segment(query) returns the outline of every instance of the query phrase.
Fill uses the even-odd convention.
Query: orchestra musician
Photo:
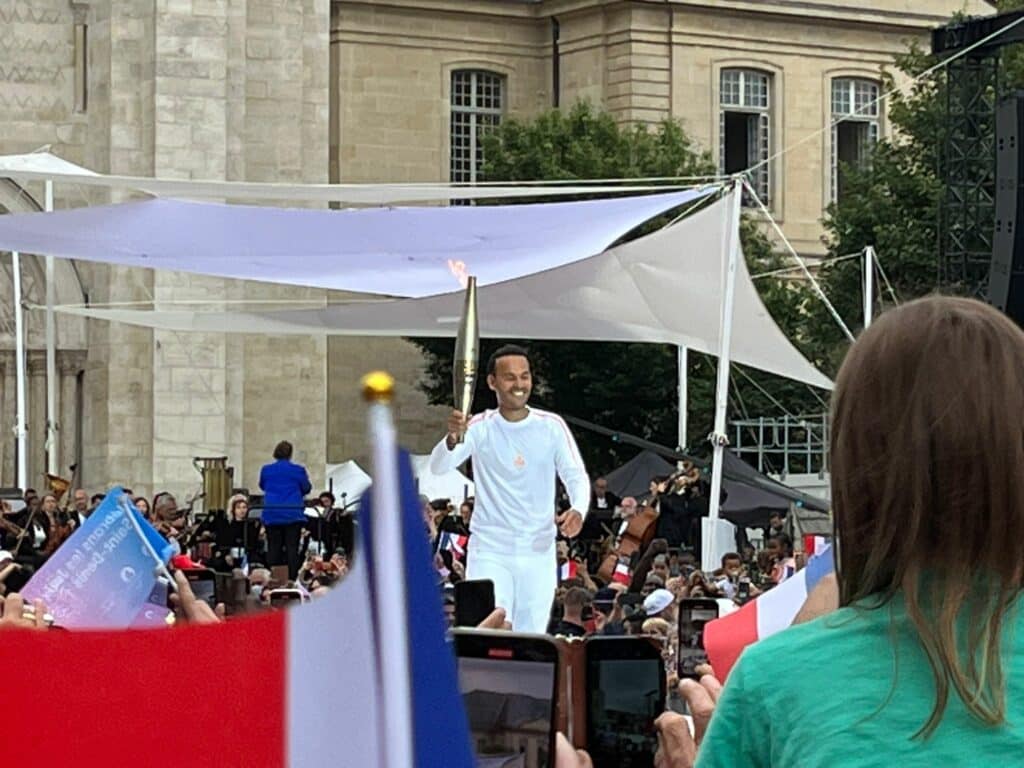
[[[259,554],[261,547],[261,524],[259,520],[249,518],[249,498],[244,494],[235,494],[228,499],[228,514],[218,518],[214,526],[216,546],[227,567],[242,567],[243,562],[247,564],[261,561]]]

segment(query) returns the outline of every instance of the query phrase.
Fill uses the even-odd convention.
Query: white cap
[[[644,611],[648,617],[656,616],[673,604],[674,600],[673,594],[666,589],[655,589],[644,599],[643,606]]]

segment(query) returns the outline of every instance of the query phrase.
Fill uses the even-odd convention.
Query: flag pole
[[[401,499],[397,438],[390,407],[394,391],[394,379],[384,372],[373,372],[364,377],[362,385],[363,396],[368,405],[367,421],[374,480],[371,489],[373,515],[372,526],[372,547],[375,566],[370,574],[378,608],[376,633],[379,678],[381,685],[381,751],[384,768],[407,768],[413,765],[413,740],[406,594],[403,547]]]
[[[171,573],[161,556],[153,547],[151,543],[144,533],[138,521],[135,517],[133,504],[128,499],[128,494],[122,491],[117,501],[119,508],[129,522],[142,544],[144,551],[151,556],[156,564],[154,568],[155,574],[167,581],[169,590],[177,592],[177,586]]]

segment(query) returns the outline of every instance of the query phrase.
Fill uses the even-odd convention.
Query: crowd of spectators
[[[127,488],[123,491],[146,520],[171,543],[173,570],[209,570],[215,574],[217,589],[209,607],[219,606],[217,615],[228,615],[320,596],[347,574],[354,527],[350,510],[338,509],[334,495],[327,490],[307,502],[311,487],[305,468],[291,461],[292,445],[283,441],[274,448],[273,462],[264,467],[260,477],[261,494],[255,498],[244,492],[234,493],[223,508],[200,515],[193,514],[192,503],[181,505],[172,492],[158,492],[150,499]],[[20,497],[0,499],[0,596],[18,591],[64,542],[104,502],[104,495],[77,488],[63,501],[57,494],[28,488]]]
[[[861,336],[842,365],[833,400],[832,465],[834,515],[842,549],[841,567],[811,594],[801,618],[834,614],[773,635],[744,651],[724,688],[709,668],[700,681],[670,679],[670,687],[688,703],[694,727],[669,710],[659,718],[657,768],[693,766],[890,764],[901,758],[914,764],[1005,764],[1019,760],[1021,700],[1018,694],[1024,675],[1017,652],[1018,602],[1024,579],[1018,549],[1024,530],[1024,440],[1024,333],[1004,316],[972,300],[934,298],[910,303],[887,314]],[[551,612],[550,633],[564,636],[645,635],[661,641],[668,676],[674,673],[680,600],[698,597],[739,605],[790,579],[803,565],[779,515],[767,521],[762,548],[743,545],[714,563],[700,563],[688,520],[705,492],[697,482],[685,489],[684,515],[658,528],[656,539],[627,559],[624,578],[605,579],[594,566],[593,539],[558,543],[559,584]],[[315,594],[343,576],[349,564],[345,551],[326,552],[305,523],[297,535],[301,555],[292,574],[287,553],[270,551],[266,527],[249,521],[247,497],[235,498],[220,524],[198,534],[169,493],[136,503],[159,530],[183,547],[208,545],[207,562],[222,565],[238,585],[230,610],[259,610],[279,588]],[[9,589],[47,558],[102,499],[77,488],[65,510],[55,496],[27,491],[22,499],[3,501],[0,580]],[[473,501],[423,500],[424,531],[433,549],[439,587],[450,617],[455,583],[463,579],[472,527]],[[660,503],[669,518],[668,480],[654,478],[651,498],[612,500],[601,478],[594,482],[596,513],[612,521],[611,542],[638,511]],[[28,605],[13,593],[0,601],[0,626],[45,627],[43,604]],[[218,621],[227,610],[196,599],[180,569],[176,604],[190,621]],[[558,738],[558,768],[587,767],[590,759]],[[498,610],[483,626],[506,626]]]

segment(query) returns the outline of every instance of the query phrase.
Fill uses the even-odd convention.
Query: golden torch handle
[[[463,311],[456,340],[453,368],[453,392],[455,408],[463,413],[468,418],[471,412],[477,377],[479,350],[479,334],[477,308],[476,277],[469,276],[467,281]],[[457,441],[462,442],[463,436],[459,434]]]

